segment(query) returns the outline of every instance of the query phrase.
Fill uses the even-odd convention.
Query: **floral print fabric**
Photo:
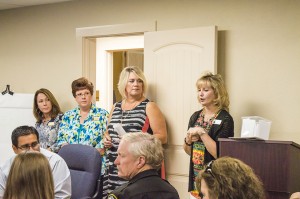
[[[45,149],[51,148],[50,149],[50,150],[56,153],[58,152],[59,148],[56,141],[57,141],[57,137],[59,126],[61,122],[63,114],[59,113],[57,116],[46,123],[40,122],[42,123],[37,123],[36,122],[35,127],[39,134],[39,138],[40,146]]]
[[[105,109],[98,108],[92,103],[89,114],[82,124],[80,124],[80,108],[78,107],[65,113],[59,128],[58,141],[58,146],[62,146],[64,144],[80,144],[92,146],[92,147],[104,149],[104,145],[103,140],[105,130],[106,132],[108,113]],[[102,162],[103,163],[102,168],[102,174],[105,170],[105,157],[103,157]]]

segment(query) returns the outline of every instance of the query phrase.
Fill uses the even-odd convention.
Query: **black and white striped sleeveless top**
[[[116,138],[117,139],[118,139],[118,135],[114,128],[116,124],[120,124],[127,133],[132,132],[139,132],[141,131],[153,134],[149,124],[149,121],[146,114],[146,106],[149,101],[148,98],[141,102],[141,103],[131,110],[129,110],[123,111],[121,107],[122,106],[122,102],[117,102],[113,111],[112,116],[110,122],[108,126],[108,132],[112,139]]]
[[[116,125],[121,125],[126,132],[126,133],[139,132],[145,132],[153,134],[152,130],[150,127],[149,120],[146,114],[146,106],[149,102],[148,98],[141,102],[141,103],[131,110],[123,111],[121,107],[122,102],[117,102],[113,111],[110,122],[107,128],[110,136],[112,140],[112,147],[106,151],[106,173],[104,177],[104,192],[109,193],[127,181],[118,177],[117,172],[117,168],[114,162],[117,156],[117,150],[119,145],[120,139],[116,130]]]

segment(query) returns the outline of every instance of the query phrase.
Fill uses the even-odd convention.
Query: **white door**
[[[195,84],[201,73],[208,70],[214,73],[216,72],[217,38],[217,27],[203,27],[186,29],[151,32],[145,33],[144,58],[145,61],[144,70],[145,75],[149,84],[148,96],[151,100],[156,102],[162,111],[167,121],[168,133],[168,142],[165,153],[167,179],[179,192],[180,198],[185,199],[189,197],[187,192],[188,184],[189,157],[184,151],[182,147],[184,137],[187,130],[188,121],[191,114],[200,108],[197,98],[196,88]]]

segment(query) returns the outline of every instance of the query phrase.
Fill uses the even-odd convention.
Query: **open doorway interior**
[[[143,71],[144,65],[144,35],[136,35],[132,36],[125,36],[97,38],[96,41],[96,89],[99,96],[96,105],[105,109],[110,110],[114,102],[122,100],[121,96],[118,91],[117,86],[119,79],[120,73],[124,67],[134,65],[140,67]]]
[[[122,100],[122,97],[118,90],[118,86],[119,76],[123,68],[127,67],[128,66],[136,66],[140,68],[143,72],[144,64],[144,53],[143,49],[130,49],[132,50],[118,51],[113,52],[113,103],[117,102]]]

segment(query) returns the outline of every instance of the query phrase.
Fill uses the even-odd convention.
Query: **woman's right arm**
[[[192,137],[192,135],[189,131],[193,124],[196,118],[194,117],[197,117],[199,113],[198,111],[196,112],[190,117],[188,126],[188,130],[184,139],[183,148],[185,152],[189,155],[191,155],[191,152],[192,142],[195,141],[197,140],[193,140],[196,138],[193,139]]]
[[[110,112],[109,115],[108,119],[107,124],[106,130],[104,134],[104,146],[105,148],[109,148],[113,145],[112,144],[111,138],[108,132],[108,126],[110,122],[112,115],[113,112],[115,107],[115,103],[112,107]]]
[[[188,131],[184,139],[183,147],[185,151],[188,155],[192,155],[191,154],[192,140],[191,135]]]

